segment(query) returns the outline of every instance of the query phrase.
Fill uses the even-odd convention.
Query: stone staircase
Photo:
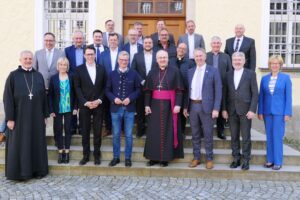
[[[124,176],[159,176],[182,177],[218,178],[235,179],[280,180],[300,180],[300,152],[293,149],[284,144],[284,167],[279,171],[275,171],[263,168],[265,162],[266,146],[265,135],[254,130],[251,131],[252,145],[252,156],[250,170],[243,172],[240,168],[236,169],[230,169],[229,166],[232,160],[230,145],[230,133],[228,129],[224,129],[227,136],[227,140],[221,140],[214,136],[214,160],[215,166],[213,170],[209,170],[205,169],[204,148],[202,151],[201,165],[195,168],[189,168],[188,164],[193,157],[192,150],[192,144],[190,132],[190,127],[187,127],[187,135],[184,144],[184,151],[185,155],[184,159],[177,159],[170,163],[168,167],[163,168],[159,166],[146,167],[147,160],[143,157],[144,146],[146,137],[138,138],[134,137],[134,144],[132,158],[133,164],[131,168],[124,167],[124,137],[122,137],[122,150],[121,163],[114,167],[108,167],[108,163],[112,158],[112,136],[103,137],[101,150],[102,152],[102,162],[100,166],[95,166],[93,162],[93,155],[90,156],[91,160],[87,165],[81,167],[78,163],[82,156],[81,135],[75,135],[72,137],[71,152],[71,160],[69,164],[57,164],[57,150],[54,144],[54,140],[52,130],[52,126],[48,125],[47,132],[48,155],[50,172],[51,174],[72,175],[101,175]],[[0,171],[4,170],[5,148],[0,146]],[[92,135],[91,137],[91,145],[92,143]]]

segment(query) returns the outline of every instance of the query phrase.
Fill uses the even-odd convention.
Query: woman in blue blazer
[[[282,167],[283,153],[283,139],[285,131],[285,122],[289,120],[292,115],[292,83],[289,75],[279,72],[283,64],[283,60],[280,55],[275,55],[270,57],[268,63],[271,73],[264,76],[261,81],[260,88],[258,111],[258,118],[264,121],[266,134],[267,138],[267,161],[264,166],[267,168],[271,168],[274,170],[278,170]]]
[[[75,115],[77,114],[77,105],[76,101],[73,87],[73,83],[71,74],[68,74],[69,67],[69,63],[67,58],[60,58],[57,62],[57,67],[58,73],[52,76],[50,80],[49,89],[49,109],[54,122],[53,126],[54,132],[54,137],[58,150],[58,163],[69,163],[69,157],[71,138],[71,126],[72,114]],[[63,137],[63,128],[64,126],[65,137]]]

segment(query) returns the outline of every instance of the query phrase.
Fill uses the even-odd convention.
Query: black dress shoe
[[[100,165],[101,163],[101,161],[100,156],[95,156],[94,159],[94,164],[96,165]]]
[[[68,164],[69,162],[69,157],[70,159],[69,153],[65,153],[64,159],[64,163]]]
[[[146,165],[148,166],[152,166],[159,163],[159,162],[151,160],[147,162]]]
[[[109,164],[109,166],[113,167],[114,166],[118,164],[119,162],[120,164],[120,159],[119,158],[115,158],[112,160],[111,161]]]
[[[249,170],[249,161],[243,161],[243,163],[241,169],[244,170]]]
[[[84,156],[80,162],[78,163],[81,165],[85,165],[88,161],[89,163],[89,156]]]
[[[163,167],[167,167],[168,166],[168,162],[164,161],[162,161],[161,163],[160,161],[160,166]]]
[[[230,168],[236,168],[240,166],[240,160],[235,160],[230,164]]]
[[[64,159],[64,154],[62,153],[58,153],[58,164],[59,164],[63,163]]]
[[[226,140],[226,137],[223,131],[222,132],[218,132],[217,135],[217,137],[223,140]]]
[[[132,165],[131,159],[125,159],[125,166],[127,167],[131,167]]]

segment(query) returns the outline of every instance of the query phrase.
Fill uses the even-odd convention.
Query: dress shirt
[[[215,54],[213,52],[213,67],[218,69],[219,59],[219,53]]]
[[[130,44],[130,63],[131,65],[134,56],[138,51],[137,47],[137,43],[133,44]]]
[[[189,55],[189,59],[194,59],[194,51],[195,45],[194,38],[194,34],[191,34],[193,35],[188,34],[188,41]]]
[[[95,63],[92,65],[88,65],[90,64],[86,63],[87,69],[90,77],[93,83],[94,84],[95,84],[96,76],[96,64]]]
[[[114,49],[116,50],[111,50],[110,48],[111,62],[112,71],[116,70],[115,69],[115,68],[117,60],[118,52],[118,48]]]
[[[152,55],[152,51],[150,52],[146,52],[144,51],[145,66],[146,70],[146,74],[147,76],[150,71],[152,66],[152,59],[153,59]]]
[[[101,54],[104,50],[104,46],[103,45],[97,46],[98,45],[94,44],[94,47],[96,50],[97,51],[98,46],[99,48]]]
[[[243,74],[244,68],[243,68],[239,70],[234,70],[234,83],[235,89],[237,89],[239,85],[242,75]]]
[[[190,98],[193,100],[202,100],[202,93],[203,81],[206,68],[206,64],[202,65],[204,66],[197,66],[192,80],[191,90],[191,94]]]
[[[52,61],[54,52],[54,48],[53,48],[50,50],[46,49],[46,55],[48,68],[52,67],[51,66]]]
[[[244,36],[243,36],[239,38],[236,37],[234,41],[233,48],[234,49],[235,49],[238,38],[239,40],[239,44],[237,52],[239,52],[241,45],[243,41]]]
[[[76,66],[82,65],[83,63],[83,55],[84,55],[83,51],[83,47],[77,48],[77,46],[75,52],[76,62]]]

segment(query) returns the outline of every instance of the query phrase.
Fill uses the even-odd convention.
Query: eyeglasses
[[[92,53],[90,54],[84,54],[87,56],[94,56],[96,54]]]
[[[119,59],[119,61],[124,62],[128,62],[130,60],[126,59]]]

